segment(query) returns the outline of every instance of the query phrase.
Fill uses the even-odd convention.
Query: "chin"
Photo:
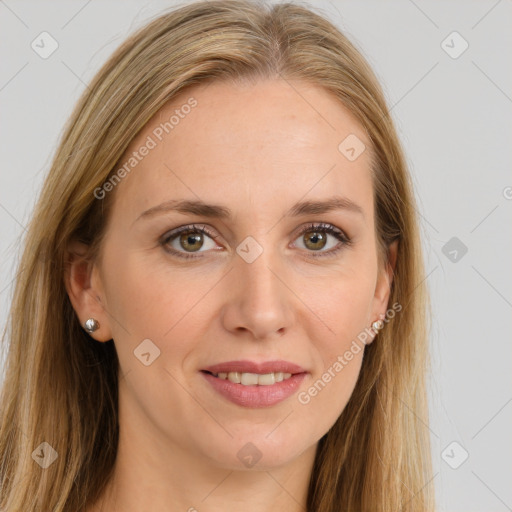
[[[258,435],[237,436],[222,445],[214,448],[210,445],[207,456],[218,466],[224,469],[233,470],[272,470],[288,464],[299,456],[313,443],[300,442],[300,440],[295,441],[288,436],[286,439],[279,437],[271,440],[267,437],[270,431],[266,430]]]

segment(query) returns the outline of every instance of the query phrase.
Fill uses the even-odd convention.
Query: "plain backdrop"
[[[512,67],[509,63],[512,45],[512,2],[508,0],[441,2],[421,0],[379,1],[310,1],[308,5],[319,9],[347,35],[367,58],[381,80],[406,152],[418,200],[427,269],[425,278],[431,293],[434,317],[431,341],[433,365],[430,383],[430,423],[435,485],[440,512],[512,512],[512,286],[511,280],[512,246],[511,227],[512,209]],[[0,0],[0,140],[2,161],[0,171],[0,322],[2,329],[6,323],[16,269],[19,241],[54,153],[62,128],[82,90],[110,54],[136,27],[174,5],[172,1],[28,1]],[[46,31],[59,46],[45,59],[31,47]]]

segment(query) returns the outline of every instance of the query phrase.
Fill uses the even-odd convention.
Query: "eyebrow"
[[[229,219],[233,216],[230,209],[220,205],[208,204],[198,200],[170,200],[153,207],[141,213],[136,220],[152,218],[157,215],[175,211],[180,213],[220,219]],[[294,217],[315,214],[320,214],[335,210],[343,210],[360,214],[364,217],[364,212],[363,208],[346,197],[338,196],[334,196],[325,200],[307,201],[302,201],[295,204],[285,213],[284,217]]]

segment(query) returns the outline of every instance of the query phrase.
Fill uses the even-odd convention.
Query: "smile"
[[[200,372],[214,391],[224,399],[241,407],[254,408],[270,407],[284,401],[297,391],[306,376],[307,372],[293,374],[281,372],[260,374],[241,372],[220,372],[216,374],[204,370]]]

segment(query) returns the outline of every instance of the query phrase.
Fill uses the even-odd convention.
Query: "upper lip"
[[[213,373],[227,373],[231,372],[248,373],[264,374],[281,372],[295,374],[306,372],[303,368],[296,364],[282,360],[278,360],[261,362],[255,362],[247,360],[239,360],[237,361],[230,361],[217,364],[205,368],[201,371],[207,371]]]

